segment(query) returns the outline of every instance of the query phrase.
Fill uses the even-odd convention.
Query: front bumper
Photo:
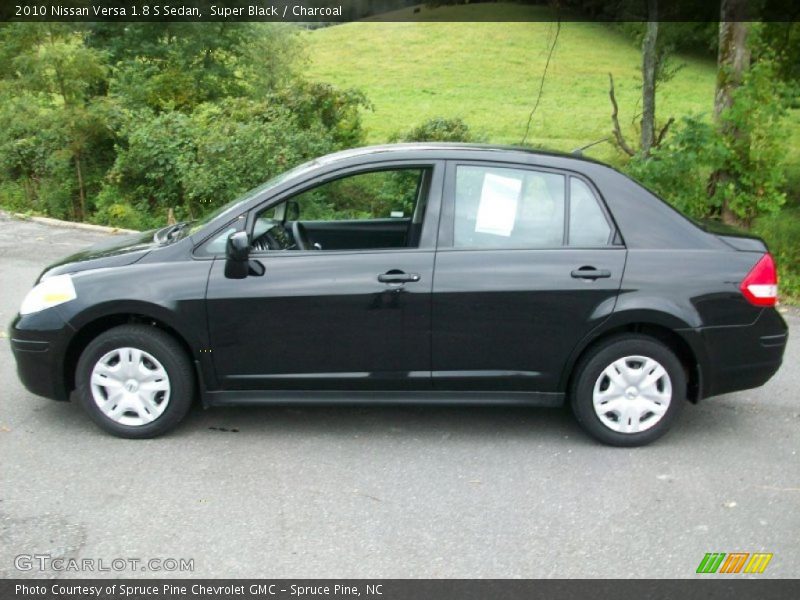
[[[69,400],[69,392],[65,386],[64,352],[72,331],[56,310],[47,309],[39,313],[16,317],[9,329],[10,344],[16,362],[19,379],[28,391],[34,394],[56,400]]]

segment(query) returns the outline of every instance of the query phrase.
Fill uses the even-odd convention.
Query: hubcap
[[[93,400],[104,414],[112,420],[123,425],[132,426],[144,425],[153,421],[163,414],[169,402],[171,388],[168,374],[162,364],[150,354],[140,349],[126,347],[112,350],[99,359],[92,370],[90,382]]]
[[[665,368],[652,358],[641,356],[629,356],[616,360],[602,371],[595,384],[593,394],[593,406],[596,414],[603,424],[614,431],[622,433],[637,433],[651,428],[661,420],[669,407],[672,397],[671,380]]]

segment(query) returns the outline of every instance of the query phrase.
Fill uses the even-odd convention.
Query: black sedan
[[[760,239],[707,231],[622,174],[600,163],[569,156],[490,146],[413,144],[364,148],[323,157],[281,175],[199,221],[179,224],[93,247],[46,269],[24,300],[9,335],[21,380],[32,393],[64,401],[73,394],[100,427],[122,437],[146,438],[177,426],[197,397],[204,406],[331,402],[508,403],[533,406],[569,404],[584,430],[605,443],[627,446],[649,443],[667,431],[684,402],[762,385],[780,368],[788,330],[778,311],[775,262]]]

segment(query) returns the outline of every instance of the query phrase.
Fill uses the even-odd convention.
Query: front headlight
[[[72,300],[77,297],[75,289],[70,275],[56,275],[42,281],[28,292],[22,303],[19,311],[21,315],[31,314]]]

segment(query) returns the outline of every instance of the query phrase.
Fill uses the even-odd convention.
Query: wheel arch
[[[686,397],[695,404],[703,397],[704,383],[703,376],[706,357],[697,339],[699,333],[685,325],[677,328],[671,327],[674,317],[670,317],[670,326],[661,318],[643,318],[639,314],[636,318],[622,319],[611,319],[602,327],[583,339],[573,351],[563,369],[559,388],[568,394],[575,374],[575,367],[582,358],[595,347],[613,336],[624,333],[637,333],[651,337],[662,343],[673,351],[685,369],[687,380]]]
[[[81,355],[90,342],[98,336],[107,331],[121,325],[132,324],[139,324],[155,327],[171,336],[182,347],[193,366],[196,382],[200,391],[204,390],[202,376],[199,369],[199,362],[189,339],[181,329],[161,315],[156,316],[155,311],[150,311],[143,307],[137,307],[137,310],[131,310],[110,312],[97,315],[82,320],[79,326],[72,325],[77,330],[69,341],[66,347],[62,364],[62,380],[67,396],[75,389],[75,378],[77,365]]]

